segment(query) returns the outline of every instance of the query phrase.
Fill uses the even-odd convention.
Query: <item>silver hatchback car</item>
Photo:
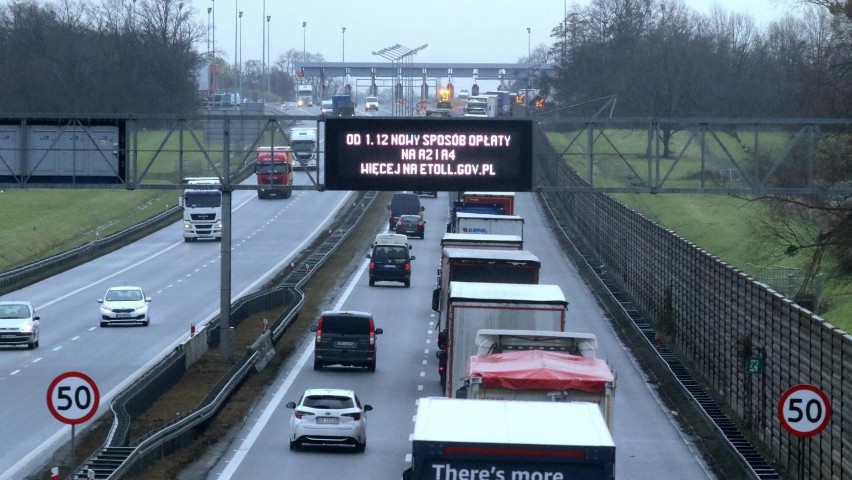
[[[33,349],[39,346],[40,330],[40,319],[31,303],[24,301],[4,301],[0,303],[0,346],[13,345],[26,345],[29,349]]]
[[[360,453],[365,450],[367,438],[366,433],[366,412],[371,411],[372,405],[363,404],[352,390],[338,389],[307,389],[298,402],[287,402],[286,407],[295,410],[290,422],[290,449],[294,450],[304,444],[354,446]]]

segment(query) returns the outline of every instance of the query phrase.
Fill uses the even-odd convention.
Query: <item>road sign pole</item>
[[[75,429],[76,425],[72,423],[71,428],[71,466],[76,465],[75,442]]]

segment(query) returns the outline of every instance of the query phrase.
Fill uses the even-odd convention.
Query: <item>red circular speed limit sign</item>
[[[61,422],[72,425],[77,425],[87,421],[94,416],[99,406],[100,396],[98,389],[94,381],[88,376],[80,372],[71,372],[62,373],[52,381],[47,391],[47,405],[52,415]]]
[[[827,426],[831,416],[831,406],[828,398],[823,391],[813,385],[795,385],[782,394],[778,406],[778,415],[782,425],[788,432],[795,436],[804,438],[817,435]]]

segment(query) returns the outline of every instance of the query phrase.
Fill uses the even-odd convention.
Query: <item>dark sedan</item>
[[[425,222],[419,215],[402,215],[397,222],[395,228],[395,233],[404,234],[410,237],[417,237],[421,239],[424,239]]]

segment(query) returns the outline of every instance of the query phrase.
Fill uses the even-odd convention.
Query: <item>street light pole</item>
[[[215,41],[215,0],[211,0],[214,4],[212,11],[213,18],[212,29],[212,36],[213,56],[215,57],[216,52]]]
[[[526,61],[530,62],[531,60],[531,28],[527,26],[528,38],[528,60]]]
[[[267,25],[267,32],[268,37],[267,46],[267,62],[269,65],[269,69],[267,73],[267,91],[271,93],[271,57],[270,53],[271,49],[271,32],[269,23],[271,19],[271,15],[266,17]]]
[[[238,23],[239,31],[239,35],[238,60],[238,89],[242,95],[242,88],[241,84],[242,78],[242,23],[243,11],[238,11],[239,25]]]
[[[238,5],[239,1],[235,0],[235,21],[234,28],[235,26],[234,39],[235,42],[234,47],[234,65],[236,71],[237,69],[237,61],[238,39]]]
[[[306,60],[306,21],[302,21],[303,33],[303,53],[302,62],[304,63]]]
[[[345,36],[346,26],[342,27],[342,61],[345,62]]]
[[[266,4],[266,0],[264,0],[263,3],[262,26],[262,52],[261,56],[262,66],[262,75],[257,86],[258,90],[262,90],[262,79],[266,74],[266,24],[264,20],[266,16],[265,8]]]

